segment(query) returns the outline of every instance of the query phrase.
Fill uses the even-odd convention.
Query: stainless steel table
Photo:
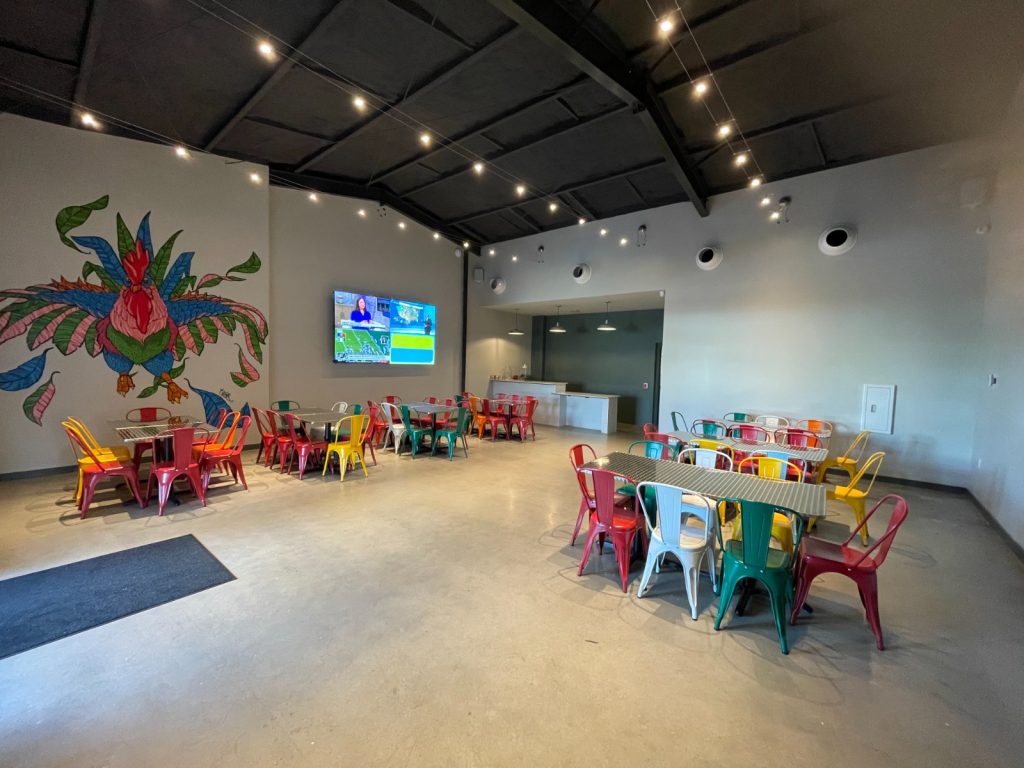
[[[657,460],[630,454],[615,452],[583,465],[583,469],[603,469],[622,474],[637,482],[659,482],[685,488],[715,499],[732,498],[766,503],[791,510],[806,518],[824,518],[826,507],[826,488],[822,485],[764,479],[756,476],[669,461]]]
[[[771,451],[785,454],[789,457],[816,464],[825,461],[828,455],[828,447],[807,448],[791,446],[774,443],[754,443],[728,437],[720,438],[714,438],[691,432],[675,431],[667,433],[682,440],[684,444],[697,440],[710,440],[727,445],[735,450],[747,453],[758,451]]]

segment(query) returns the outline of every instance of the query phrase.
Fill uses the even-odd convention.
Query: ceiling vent
[[[713,270],[719,266],[724,258],[721,249],[713,246],[705,246],[698,251],[696,257],[696,263],[699,268],[706,271]]]
[[[590,266],[587,264],[576,264],[572,270],[572,279],[578,284],[586,284],[591,278],[592,271]]]
[[[857,236],[856,230],[852,227],[845,226],[829,227],[819,235],[818,245],[819,249],[823,254],[832,256],[845,254],[853,248],[856,242]]]
[[[505,292],[507,285],[505,280],[499,276],[490,280],[490,290],[495,294],[499,295]]]

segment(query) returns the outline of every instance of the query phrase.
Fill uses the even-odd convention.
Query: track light
[[[608,234],[608,230],[605,228],[601,228],[599,231],[599,236],[604,237]]]
[[[258,52],[265,58],[269,60],[273,58],[275,51],[273,46],[268,40],[262,40],[258,43],[257,48]]]
[[[91,128],[99,128],[99,123],[96,119],[91,113],[87,112],[83,112],[80,117],[80,121],[83,126]]]
[[[310,192],[308,195],[308,199],[313,202],[318,202],[318,196],[315,192]]]
[[[433,235],[433,239],[438,240],[440,239],[440,235],[438,232],[434,232]]]
[[[261,176],[257,173],[253,172],[248,176],[253,183],[258,184],[261,182]]]
[[[664,34],[667,35],[673,31],[675,24],[671,19],[666,17],[661,20],[658,25],[659,30]]]
[[[367,103],[364,97],[360,95],[356,95],[353,99],[352,102],[357,110],[362,111],[366,109]]]
[[[757,188],[763,183],[763,179],[759,176],[754,176],[756,177],[751,178],[749,182],[749,188]]]
[[[628,243],[628,239],[624,237],[622,237],[619,242],[620,247],[625,247]]]
[[[761,207],[766,207],[771,204],[771,198],[770,196],[766,196],[761,199],[760,204]]]
[[[707,81],[703,79],[694,82],[693,92],[695,97],[700,98],[704,96],[707,92],[709,87]]]
[[[736,166],[741,167],[745,165],[750,159],[748,152],[742,152],[734,156],[734,162]]]
[[[419,137],[420,142],[425,146],[430,146],[432,139],[429,133],[423,131]]]
[[[548,206],[549,212],[553,213],[557,211],[559,205],[555,202],[550,202]]]
[[[174,150],[176,155],[180,158],[186,159],[186,158],[190,157],[190,153],[186,147],[182,145],[177,145]]]
[[[362,218],[366,218],[366,214],[367,216],[366,210],[361,208],[357,211],[357,215]]]
[[[481,175],[484,171],[485,168],[483,163],[479,161],[473,163],[473,170],[477,175]]]
[[[718,137],[723,139],[728,137],[732,132],[732,126],[727,123],[723,123],[718,127],[717,132]]]
[[[467,241],[463,241],[462,246],[467,249],[470,247],[470,243]]]
[[[525,185],[519,184],[515,186],[515,191],[517,196],[521,197],[525,196],[527,190],[526,189]]]
[[[402,230],[406,230],[406,223],[403,221],[399,221],[398,224],[398,228]]]

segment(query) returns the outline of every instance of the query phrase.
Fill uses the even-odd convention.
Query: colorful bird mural
[[[68,233],[84,224],[93,212],[107,208],[108,195],[90,203],[62,209],[55,219],[61,242],[77,251],[95,253],[99,263],[85,261],[81,277],[71,281],[62,276],[48,283],[0,291],[0,344],[23,335],[30,350],[52,343],[37,356],[0,376],[0,390],[21,391],[36,385],[44,375],[47,352],[54,348],[66,356],[81,348],[94,358],[100,356],[116,376],[113,387],[122,397],[138,387],[135,380],[140,368],[154,377],[136,396],[146,398],[164,388],[168,402],[178,403],[189,394],[175,382],[184,372],[188,353],[198,356],[222,334],[232,335],[239,329],[245,346],[237,345],[240,370],[230,375],[236,385],[243,387],[259,378],[259,371],[246,354],[262,364],[263,350],[269,331],[265,316],[256,307],[209,293],[209,289],[225,282],[238,282],[259,271],[262,263],[255,252],[244,262],[230,268],[225,274],[207,274],[197,279],[191,272],[194,252],[180,252],[171,264],[170,258],[181,229],[169,237],[159,249],[153,250],[149,212],[143,217],[134,236],[118,213],[117,218],[117,248],[100,236],[75,236]],[[54,373],[34,390],[22,404],[25,416],[38,424],[55,394]]]

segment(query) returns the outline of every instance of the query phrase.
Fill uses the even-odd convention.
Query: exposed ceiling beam
[[[412,0],[386,0],[389,4],[402,11],[432,29],[442,34],[464,50],[470,51],[474,48],[450,28],[442,22],[438,21],[436,14],[431,13]]]
[[[475,138],[523,112],[563,96],[590,82],[589,78],[581,76],[556,90],[530,99],[515,106],[505,111],[499,115],[460,134],[420,155],[399,163],[373,177],[372,181],[379,183],[409,167],[417,164],[424,163],[431,158],[449,149],[452,144],[458,144]]]
[[[828,165],[828,160],[816,126],[813,122],[809,126],[811,131],[813,142],[821,164],[823,167]]]
[[[586,187],[594,186],[666,165],[664,158],[654,161],[606,175],[568,184],[556,190],[550,195],[535,195],[504,205],[458,217],[447,221],[448,225],[458,225],[475,219],[516,208],[531,201],[544,200],[551,196],[557,196],[573,192]]]
[[[570,206],[576,209],[592,220],[598,218],[596,215],[577,195],[572,192],[563,192],[560,196],[565,198],[569,202]]]
[[[589,29],[580,25],[576,19],[559,4],[548,0],[488,0],[491,4],[531,32],[534,36],[554,49],[563,57],[627,104],[633,104],[635,112],[648,129],[677,181],[700,214],[704,217],[709,213],[705,185],[687,154],[677,127],[658,97],[651,82],[644,74],[638,73],[623,53],[613,51]]]
[[[78,69],[72,99],[74,106],[84,106],[90,79],[99,43],[99,31],[107,5],[107,0],[92,0],[85,22]],[[73,108],[68,115],[69,123],[73,123],[75,118]]]
[[[542,231],[540,225],[525,213],[515,208],[511,208],[507,212],[513,215],[520,223],[525,225],[530,232],[534,233],[538,233]]]
[[[298,44],[294,47],[295,55],[283,58],[276,68],[248,98],[233,110],[232,114],[215,130],[210,138],[205,141],[203,149],[208,152],[212,151],[235,126],[252,111],[255,106],[294,68],[297,58],[322,39],[326,31],[340,15],[348,0],[339,0],[332,8],[317,21]]]
[[[593,116],[552,131],[532,140],[509,149],[495,153],[484,158],[489,163],[493,163],[498,160],[504,160],[518,153],[535,147],[556,138],[565,136],[586,127],[614,116],[622,114],[629,110],[629,106],[621,105],[612,108]],[[470,172],[472,166],[466,166],[437,177],[414,188],[403,192],[403,196],[411,196],[434,186]]]
[[[413,87],[400,99],[393,103],[384,105],[380,110],[358,125],[336,137],[330,145],[313,153],[300,163],[295,170],[301,174],[336,151],[348,140],[362,133],[392,112],[433,90],[459,74],[502,45],[507,44],[519,34],[519,27],[505,27],[479,48],[454,62],[446,64]]]
[[[0,41],[0,49],[6,50],[25,55],[60,66],[64,68],[75,69],[79,68],[79,62],[55,57],[32,48],[9,41]]]

